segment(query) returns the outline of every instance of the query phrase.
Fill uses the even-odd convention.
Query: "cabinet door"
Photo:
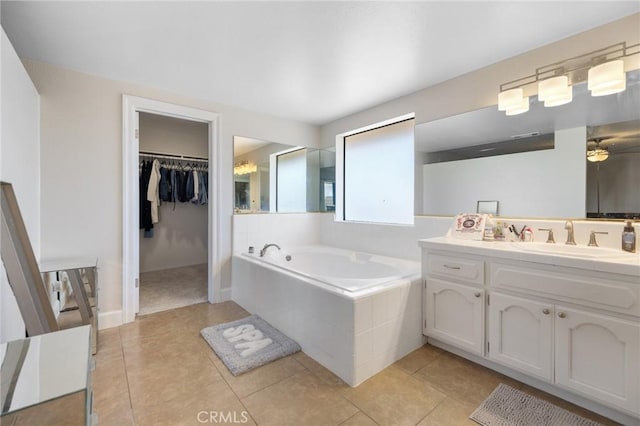
[[[483,355],[484,305],[484,290],[429,278],[426,284],[426,302],[425,311],[427,335],[476,354]]]
[[[535,376],[544,380],[553,382],[553,305],[548,303],[542,303],[493,292],[491,296],[489,308],[489,357],[494,361]]]
[[[624,409],[637,415],[640,411],[640,324],[615,318],[590,313],[556,305],[556,337],[555,346],[556,384],[592,397]]]

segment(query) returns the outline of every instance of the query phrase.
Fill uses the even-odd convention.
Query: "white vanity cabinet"
[[[490,295],[488,321],[489,359],[549,382],[553,382],[553,339],[554,335],[553,331],[554,307],[552,303],[535,301],[494,292]]]
[[[604,315],[587,312],[559,305],[556,306],[555,329],[555,383],[559,386],[593,397],[636,413],[640,410],[640,324]]]
[[[423,258],[426,273],[424,299],[425,312],[424,330],[425,334],[475,354],[484,355],[484,292],[484,262],[480,260],[456,256],[442,255],[434,255]]]
[[[426,280],[425,303],[425,334],[479,355],[483,355],[483,342],[484,290],[441,280],[432,278]]]
[[[626,424],[640,424],[640,265],[619,267],[582,259],[556,259],[552,256],[515,255],[496,243],[488,243],[482,250],[483,242],[459,244],[435,241],[427,240],[423,243],[424,305],[424,332],[434,344],[579,404]]]

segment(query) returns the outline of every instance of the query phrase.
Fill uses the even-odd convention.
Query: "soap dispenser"
[[[633,253],[637,252],[636,251],[636,235],[631,221],[627,221],[622,234],[622,250]]]

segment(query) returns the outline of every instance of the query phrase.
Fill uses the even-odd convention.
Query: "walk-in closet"
[[[208,124],[148,113],[139,113],[139,162],[140,182],[139,307],[138,316],[207,301],[208,241]]]

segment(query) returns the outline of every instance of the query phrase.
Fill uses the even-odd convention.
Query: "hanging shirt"
[[[188,174],[187,175],[186,178],[185,199],[182,201],[185,202],[189,201],[193,198],[194,194],[194,188],[193,173],[190,171],[184,173]]]
[[[172,201],[171,198],[171,189],[170,170],[165,167],[160,167],[159,172],[160,170],[160,174],[159,193],[160,201],[164,201],[168,202]]]
[[[176,174],[177,184],[176,183],[177,191],[177,195],[176,199],[180,202],[187,202],[187,172],[180,170],[176,170]]]
[[[159,220],[158,215],[158,207],[160,203],[159,194],[160,170],[160,164],[158,160],[154,160],[151,167],[151,171],[149,181],[147,192],[147,199],[150,203],[151,213],[152,224],[158,223]]]
[[[208,194],[207,194],[205,178],[206,173],[202,171],[199,171],[199,192],[198,203],[199,205],[203,205],[207,204],[208,200]]]
[[[199,194],[199,178],[198,171],[194,170],[192,171],[193,175],[193,180],[194,194],[190,201],[193,203],[197,203],[198,202]]]
[[[151,210],[150,203],[147,199],[147,195],[149,180],[151,172],[151,162],[144,160],[139,182],[139,201],[140,199],[139,208],[139,227],[145,230],[145,234],[151,231],[153,227],[151,215]]]

